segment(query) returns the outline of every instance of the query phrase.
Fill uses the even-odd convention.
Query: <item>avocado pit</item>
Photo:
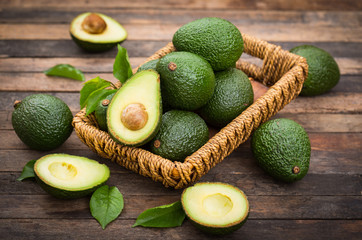
[[[84,19],[81,26],[82,26],[83,30],[91,34],[98,34],[102,33],[106,29],[107,25],[103,18],[98,15],[94,13],[91,13]]]
[[[125,127],[133,131],[139,130],[143,128],[146,124],[148,120],[148,114],[144,105],[140,103],[132,103],[128,105],[127,105],[122,112],[121,116],[121,120]]]

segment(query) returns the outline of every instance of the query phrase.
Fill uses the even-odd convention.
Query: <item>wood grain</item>
[[[40,0],[30,2],[25,0],[18,0],[14,1],[6,0],[1,2],[0,7],[13,8],[43,8],[64,9],[75,9],[104,8],[131,8],[144,8],[151,9],[155,8],[168,9],[182,8],[193,9],[235,9],[257,9],[280,10],[338,10],[342,9],[347,10],[362,10],[362,5],[359,1],[349,0],[344,1],[332,0],[322,0],[316,1],[310,0],[306,0],[302,2],[291,2],[287,1],[283,2],[276,0],[262,0],[257,2],[249,0],[238,1],[230,0],[220,1],[216,0],[204,1],[192,1],[185,3],[175,0],[157,0],[152,2],[145,0],[130,0],[122,1],[112,0],[105,2],[100,2],[96,0],[82,0],[78,1],[66,0],[59,2],[56,0],[50,0],[46,2],[46,5]]]

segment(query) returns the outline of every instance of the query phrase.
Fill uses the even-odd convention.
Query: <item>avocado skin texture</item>
[[[19,138],[28,146],[32,149],[45,151],[48,150],[52,150],[63,144],[71,134],[73,129],[72,122],[73,116],[68,106],[59,98],[45,94],[34,94],[25,98],[19,103],[15,105],[15,109],[12,114],[12,125]]]
[[[271,120],[261,125],[254,133],[251,140],[251,146],[253,154],[259,165],[263,169],[270,175],[276,179],[288,182],[293,182],[301,179],[308,173],[311,151],[311,147],[309,138],[303,127],[294,121],[286,118],[280,118],[278,119]],[[296,165],[300,170],[298,174],[293,173],[293,169]]]
[[[200,109],[200,114],[208,124],[217,127],[223,127],[226,125],[239,115],[248,107],[253,103],[254,95],[252,86],[249,79],[245,73],[235,68],[231,68],[217,73],[215,73],[215,78],[216,84],[213,96],[212,97],[205,106]]]
[[[102,102],[106,99],[110,101],[112,101],[111,100],[115,94],[116,93],[109,94],[106,98],[101,100],[98,104],[94,112],[94,114],[100,129],[104,131],[106,131],[108,130],[107,123],[107,111],[109,103],[107,106],[103,106]]]
[[[204,120],[195,113],[186,111],[176,110],[172,110],[163,114],[160,129],[154,138],[150,143],[150,151],[154,153],[170,160],[179,161],[183,162],[185,158],[195,152],[207,142],[209,138],[209,130]],[[158,141],[159,145],[156,148]]]
[[[100,52],[104,52],[109,50],[116,46],[117,44],[121,44],[123,41],[118,42],[106,43],[97,43],[81,40],[77,38],[71,33],[70,34],[73,40],[79,47],[88,52],[95,53]]]
[[[145,70],[147,70],[151,69],[156,71],[156,67],[158,62],[159,62],[159,59],[153,59],[155,60],[151,60],[145,63],[138,68],[137,71],[138,72]]]
[[[314,46],[310,45],[302,45],[291,49],[290,52],[301,56],[306,58],[308,66],[308,76],[303,85],[300,95],[303,96],[314,96],[322,94],[332,89],[339,82],[340,76],[340,71],[338,65],[334,59],[329,53],[324,50]]]
[[[173,109],[187,110],[192,111],[201,107],[207,103],[212,96],[215,86],[215,75],[209,63],[201,57],[195,54],[187,52],[172,52],[162,57],[157,65],[157,71],[161,77],[161,84],[162,100]],[[176,68],[174,70],[170,70],[169,65],[170,63],[174,63]]]
[[[221,18],[211,17],[203,18],[188,23],[184,25],[175,32],[172,42],[178,51],[185,51],[197,54],[205,58],[211,65],[214,71],[220,71],[231,67],[235,67],[235,63],[240,57],[244,49],[242,36],[239,30],[230,22]]]

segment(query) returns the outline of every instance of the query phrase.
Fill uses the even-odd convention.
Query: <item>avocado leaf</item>
[[[177,200],[177,202],[168,205],[164,205],[157,207],[148,209],[141,213],[136,220],[135,224],[131,227],[141,226],[146,227],[174,227],[181,226],[185,218],[185,213],[183,210],[181,202]]]
[[[83,108],[87,105],[88,98],[94,91],[105,88],[112,85],[112,83],[99,77],[97,77],[95,78],[90,80],[84,83],[84,85],[81,90],[80,93],[80,107]]]
[[[98,104],[101,100],[105,98],[109,95],[117,91],[119,89],[109,89],[103,88],[95,91],[90,94],[87,100],[86,115],[86,116],[93,112],[96,108]]]
[[[43,72],[48,76],[56,76],[68,78],[77,80],[82,81],[86,80],[82,71],[76,68],[71,65],[67,64],[58,64],[51,68]]]
[[[123,210],[124,204],[123,197],[118,188],[114,186],[110,187],[108,185],[104,185],[96,190],[92,195],[90,202],[90,210],[93,217],[99,222],[103,229],[111,222],[117,218]]]
[[[118,79],[121,83],[123,83],[133,75],[132,69],[130,64],[128,54],[126,49],[122,47],[118,44],[118,52],[114,62],[113,69],[113,73],[114,77]]]
[[[35,177],[34,168],[34,167],[36,160],[30,160],[24,167],[22,172],[20,176],[20,177],[17,178],[18,181],[22,181],[22,180],[30,178],[34,178]]]

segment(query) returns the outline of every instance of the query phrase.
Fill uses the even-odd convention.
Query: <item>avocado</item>
[[[39,159],[35,162],[34,169],[35,176],[38,183],[46,192],[58,198],[67,199],[80,198],[88,195],[95,191],[99,187],[103,185],[108,179],[110,175],[109,169],[106,165],[98,163],[97,161],[83,157],[65,154],[49,154]]]
[[[302,45],[291,49],[290,52],[301,56],[306,58],[308,66],[308,74],[307,78],[304,83],[300,95],[303,96],[314,96],[322,94],[327,92],[333,88],[339,82],[340,76],[340,71],[338,65],[334,59],[329,53],[324,50],[314,46],[310,45]]]
[[[301,179],[308,173],[311,151],[311,147],[308,135],[302,126],[292,120],[284,118],[280,118],[268,121],[260,126],[254,133],[252,136],[251,145],[252,151],[258,164],[270,175],[276,179],[288,182],[293,182]]]
[[[151,69],[156,71],[156,67],[158,62],[159,62],[159,59],[153,59],[155,60],[151,60],[141,65],[137,70],[137,72],[145,70],[147,70]]]
[[[216,84],[213,96],[206,105],[201,108],[199,113],[204,119],[207,123],[215,127],[223,127],[226,125],[243,112],[249,106],[253,103],[254,94],[252,86],[250,81],[248,77],[245,73],[238,69],[234,68],[231,68],[226,70],[215,73],[215,80]]]
[[[157,65],[157,71],[161,77],[162,99],[169,106],[174,109],[187,110],[192,111],[201,107],[207,103],[212,96],[215,86],[215,78],[214,73],[209,63],[201,57],[195,54],[187,52],[173,52],[162,57]]]
[[[195,152],[207,142],[209,138],[209,131],[207,125],[201,117],[195,113],[181,110],[172,110],[163,114],[160,129],[150,143],[150,150],[154,153],[170,160],[179,161],[184,161],[185,158]]]
[[[151,140],[157,132],[160,125],[162,113],[160,82],[160,78],[158,73],[152,70],[145,70],[135,74],[123,84],[123,86],[117,91],[109,105],[107,112],[107,120],[108,132],[114,140],[122,144],[130,146],[139,146],[144,144]]]
[[[181,202],[184,210],[187,216],[192,223],[201,230],[207,233],[219,235],[228,234],[238,229],[247,221],[249,214],[249,204],[246,194],[238,188],[229,184],[217,182],[201,182],[203,183],[198,183],[191,187],[186,188],[181,195]]]
[[[177,30],[174,35],[172,40],[173,44],[178,51],[185,51],[194,53],[199,55],[206,59],[211,65],[214,71],[220,71],[231,67],[235,67],[236,62],[240,57],[244,48],[242,35],[241,34],[237,27],[228,21],[220,18],[212,17],[208,17],[204,18],[198,19],[184,25]]]
[[[117,44],[123,42],[127,37],[127,32],[122,25],[112,18],[106,15],[99,13],[95,13],[87,12],[81,14],[74,18],[70,25],[70,34],[75,43],[80,47],[87,51],[92,52],[99,52],[106,51],[112,48]]]
[[[113,93],[107,96],[99,102],[94,112],[95,117],[100,129],[104,131],[106,131],[108,130],[107,123],[107,112],[108,106],[115,93]]]
[[[73,116],[68,106],[60,99],[51,95],[45,94],[34,94],[24,98],[22,101],[16,101],[14,105],[14,110],[12,114],[12,125],[17,135],[21,140],[23,142],[32,149],[37,150],[52,150],[63,144],[71,134],[73,129],[72,122]]]

